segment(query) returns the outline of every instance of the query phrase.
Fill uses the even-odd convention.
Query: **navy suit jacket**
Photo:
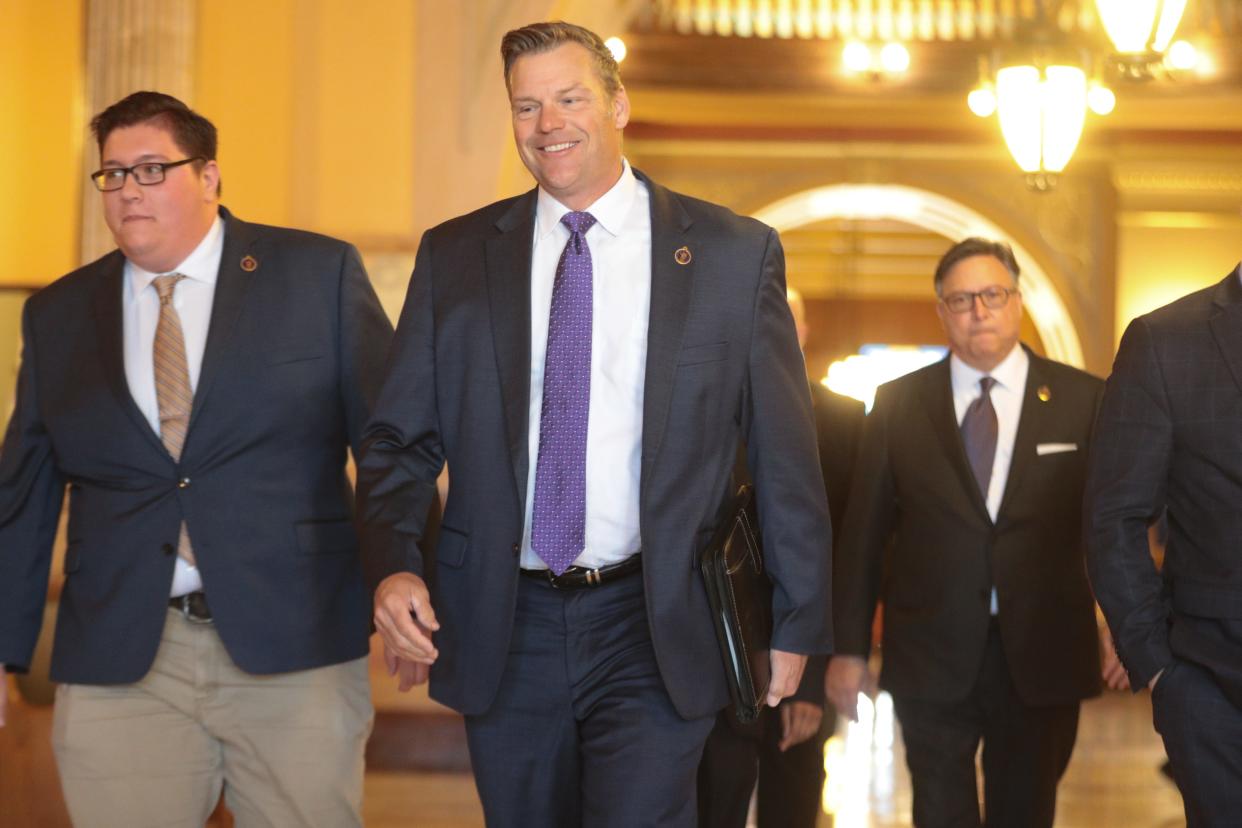
[[[646,599],[657,662],[673,703],[684,717],[706,715],[727,704],[727,684],[696,559],[721,517],[740,440],[746,443],[774,590],[774,647],[800,653],[827,652],[831,647],[829,565],[824,550],[830,529],[807,383],[785,294],[783,254],[775,230],[716,206],[671,192],[640,175],[650,192],[652,247],[651,297],[641,439],[640,526]],[[451,481],[437,548],[433,603],[442,628],[435,634],[439,657],[431,672],[431,696],[467,714],[487,710],[499,685],[513,626],[526,493],[530,356],[530,285],[536,190],[445,223],[425,234],[389,361],[389,372],[359,461],[359,500],[369,578],[375,582],[399,570],[423,574],[425,563],[419,544],[437,476],[447,459]],[[678,265],[674,253],[685,246],[692,258]]]
[[[218,631],[232,659],[245,671],[265,675],[352,660],[367,653],[369,607],[361,572],[345,467],[347,446],[356,444],[378,389],[390,328],[353,247],[321,235],[245,223],[221,209],[226,232],[206,347],[181,460],[175,463],[131,397],[125,378],[122,322],[123,256],[118,250],[60,279],[29,298],[23,314],[24,347],[16,404],[0,454],[0,661],[19,671],[28,666],[42,619],[51,550],[66,487],[69,493],[68,542],[51,674],[58,681],[99,684],[134,682],[149,670],[163,631],[180,523],[185,520]],[[241,264],[247,256],[257,265],[250,273]]]
[[[871,648],[872,622],[878,598],[884,599],[882,685],[895,695],[941,702],[964,700],[978,675],[988,636],[991,590],[995,587],[999,602],[998,625],[1014,685],[1025,704],[1069,704],[1099,693],[1101,678],[1093,600],[1085,572],[1082,511],[1088,449],[1102,381],[1074,368],[1030,354],[1030,364],[1007,481],[996,520],[992,520],[968,462],[955,413],[948,358],[881,386],[866,423],[835,563],[836,625],[840,652],[866,657]],[[1076,449],[1039,454],[1039,444],[1072,444]]]
[[[1137,691],[1159,672],[1185,659],[1206,668],[1236,705],[1242,705],[1242,272],[1235,270],[1218,283],[1134,320],[1124,333],[1102,403],[1088,487],[1087,520],[1091,580],[1114,635],[1115,645]],[[1163,573],[1156,571],[1149,552],[1147,527],[1167,508],[1169,530]]]

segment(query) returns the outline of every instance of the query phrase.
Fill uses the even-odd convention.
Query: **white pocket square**
[[[1079,449],[1077,443],[1041,443],[1036,445],[1036,451],[1038,456],[1076,451]]]

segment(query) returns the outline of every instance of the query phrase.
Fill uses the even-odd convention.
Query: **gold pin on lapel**
[[[246,272],[254,272],[258,267],[258,261],[251,255],[246,255],[241,259],[240,264],[241,269]]]
[[[675,251],[674,258],[677,264],[684,266],[689,264],[692,260],[692,255],[688,247],[683,246]]]
[[[1038,399],[1042,402],[1046,402],[1050,401],[1052,396],[1050,389],[1047,385],[1041,385],[1037,390]]]

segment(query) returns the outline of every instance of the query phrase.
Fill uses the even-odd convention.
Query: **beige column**
[[[150,90],[165,92],[191,104],[193,93],[197,0],[86,0],[85,95],[82,129],[87,133],[82,152],[83,215],[81,224],[80,257],[82,264],[94,260],[115,247],[103,219],[99,195],[86,176],[99,167],[98,148],[86,124],[91,117],[112,103],[135,91]]]

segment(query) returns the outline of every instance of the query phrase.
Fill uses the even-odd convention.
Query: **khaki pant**
[[[149,673],[135,685],[60,685],[54,711],[53,744],[69,813],[76,828],[202,828],[222,792],[239,828],[311,826],[330,828],[360,826],[365,744],[373,719],[366,659],[294,673],[258,677],[240,671],[229,658],[213,626],[192,623],[170,609],[159,651]]]

